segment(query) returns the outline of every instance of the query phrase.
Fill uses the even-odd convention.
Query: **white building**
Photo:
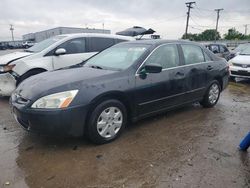
[[[30,41],[39,42],[46,39],[51,37],[54,36],[63,34],[80,33],[101,33],[110,34],[111,32],[110,30],[100,29],[96,29],[82,28],[64,27],[57,27],[51,29],[38,32],[26,34],[22,36],[24,42],[25,41]]]

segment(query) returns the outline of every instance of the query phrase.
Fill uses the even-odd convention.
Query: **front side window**
[[[167,44],[169,45],[165,45],[158,48],[151,54],[147,60],[146,59],[145,65],[152,64],[157,64],[161,65],[163,69],[176,67],[179,66],[179,56],[177,46],[173,44]]]
[[[77,39],[72,39],[68,41],[65,42],[57,47],[57,49],[62,48],[66,50],[66,54],[70,54],[85,53],[86,51],[85,42],[85,38],[75,38]]]
[[[151,45],[133,44],[120,44],[122,45],[117,45],[107,49],[88,60],[85,64],[85,66],[90,67],[97,67],[103,69],[118,70],[124,70],[126,69],[136,62],[144,53],[150,46]]]
[[[200,63],[205,61],[204,56],[202,50],[199,46],[191,45],[181,45],[183,51],[185,63],[187,65],[193,64]]]

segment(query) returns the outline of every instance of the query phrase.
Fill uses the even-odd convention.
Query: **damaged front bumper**
[[[16,80],[14,76],[10,73],[9,72],[7,73],[1,73],[0,76],[0,96],[10,96],[12,92],[16,89]]]

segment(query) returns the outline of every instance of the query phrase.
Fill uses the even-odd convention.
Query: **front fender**
[[[53,70],[53,67],[51,57],[43,57],[41,58],[29,60],[21,60],[13,62],[12,64],[16,64],[16,65],[13,69],[14,72],[21,76],[30,70],[40,68],[38,69],[43,69],[49,71]]]

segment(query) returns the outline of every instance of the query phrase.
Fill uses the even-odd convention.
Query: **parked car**
[[[15,118],[21,125],[27,131],[50,135],[63,135],[80,136],[84,134],[88,135],[89,139],[98,144],[106,143],[115,139],[120,135],[129,119],[135,121],[148,116],[194,102],[200,102],[203,107],[213,107],[219,99],[221,91],[227,86],[229,73],[226,60],[219,58],[205,48],[196,43],[181,41],[149,40],[138,41],[121,43],[105,50],[88,60],[82,67],[43,73],[30,78],[21,83],[11,97],[10,101]]]
[[[241,52],[239,52],[241,53],[229,61],[230,71],[230,78],[233,80],[238,77],[241,78],[250,78],[250,46],[249,46]]]
[[[231,54],[230,59],[231,59],[238,55],[245,49],[250,46],[250,43],[243,43],[245,44],[241,44],[236,47],[236,48],[231,51]]]
[[[25,48],[29,48],[33,46],[34,46],[35,43],[32,41],[26,41],[22,43],[22,47]]]
[[[7,45],[4,43],[0,43],[0,50],[6,50],[7,49]]]
[[[117,43],[121,42],[134,40],[134,38],[115,35],[101,34],[69,34],[67,35],[61,35],[45,40],[22,52],[17,52],[5,55],[0,57],[0,96],[10,96],[18,84],[29,77],[46,71],[50,71],[74,65],[78,64],[86,60],[97,53]]]
[[[215,54],[219,57],[224,58],[228,61],[231,57],[231,54],[229,50],[226,45],[222,44],[214,43],[210,44],[207,44],[206,47]]]

